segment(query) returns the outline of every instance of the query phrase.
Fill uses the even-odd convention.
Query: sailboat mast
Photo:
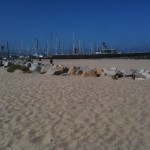
[[[9,59],[9,51],[8,40],[7,43],[7,56]]]
[[[57,43],[57,34],[56,36],[56,56],[58,54],[58,50]]]
[[[52,38],[52,32],[51,34],[51,52],[49,53],[52,53],[52,41],[53,43]]]
[[[93,53],[92,42],[90,46],[91,51],[91,55]]]
[[[62,56],[64,53],[64,41],[62,36]]]
[[[75,42],[74,31],[73,34],[73,56],[75,53]]]
[[[36,49],[36,52],[38,56],[39,54],[39,44],[38,39],[37,37]]]
[[[46,54],[48,57],[49,51],[48,39],[46,42]]]

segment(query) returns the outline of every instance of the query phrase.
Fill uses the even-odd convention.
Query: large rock
[[[5,67],[9,67],[11,64],[12,63],[8,60],[3,62],[4,66]]]
[[[49,68],[45,74],[46,75],[54,75],[54,70],[51,68]]]
[[[117,71],[115,75],[111,77],[114,79],[118,80],[118,78],[120,78],[124,77],[124,76],[123,72],[119,71]]]
[[[58,65],[54,64],[51,68],[49,68],[46,74],[51,75],[60,75],[68,73],[68,69],[69,71],[68,67],[65,66],[60,64]]]
[[[48,72],[46,71],[48,71],[50,67],[49,67],[46,65],[42,65],[41,67],[40,74],[44,74]]]
[[[87,72],[93,70],[87,66],[84,67],[80,67],[80,70],[84,71],[82,72]]]
[[[136,74],[137,70],[133,69],[130,69],[130,70],[124,73],[125,77],[132,77],[135,72]]]
[[[59,70],[63,68],[64,66],[60,64],[53,64],[53,68],[52,66],[53,69],[58,69]]]
[[[14,61],[14,64],[21,65],[21,66],[25,66],[25,64],[23,60],[17,59],[19,60]]]
[[[91,69],[93,70],[86,71],[85,70],[81,76],[84,77],[97,77],[97,73],[96,69]]]
[[[41,68],[41,63],[37,62],[32,64],[31,63],[31,67],[29,67],[29,70],[33,72],[40,72]]]
[[[145,71],[141,74],[147,79],[150,80],[150,71]]]
[[[69,68],[68,73],[70,75],[76,75],[76,73],[78,69],[78,68],[79,67],[73,66]]]
[[[134,73],[133,73],[132,77],[133,79],[140,78],[146,79],[146,77],[142,74],[137,71]]]
[[[98,67],[93,69],[91,69],[87,67],[84,67],[80,68],[82,71],[83,72],[81,76],[84,77],[97,77],[101,76],[103,72],[103,68]]]
[[[98,67],[96,69],[97,76],[101,76],[104,70],[102,69],[104,68]]]
[[[76,75],[80,75],[79,76],[83,74],[83,71],[79,66],[76,72]]]
[[[104,67],[103,72],[103,76],[107,76],[111,77],[115,75],[116,73],[116,71],[115,70],[105,69]]]
[[[140,74],[144,73],[145,71],[146,70],[142,69],[138,71]]]
[[[117,68],[116,67],[112,67],[108,70],[113,71],[117,71]]]
[[[26,61],[25,67],[29,68],[30,67],[32,66],[32,62],[28,61],[27,63]]]
[[[68,72],[69,69],[65,66],[61,67],[63,68],[54,69],[54,75],[60,75]]]

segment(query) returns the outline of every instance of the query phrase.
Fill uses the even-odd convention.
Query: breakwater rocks
[[[77,66],[70,66],[59,64],[44,64],[39,61],[40,62],[33,62],[33,60],[27,59],[19,59],[11,60],[3,59],[5,60],[0,60],[0,67],[2,67],[6,68],[8,72],[13,72],[17,70],[20,70],[25,73],[37,73],[47,75],[51,75],[72,76],[74,75],[84,77],[95,77],[106,76],[117,80],[120,78],[124,78],[129,77],[135,80],[150,80],[150,72],[149,70],[141,69],[143,68],[136,70],[138,69],[131,69],[126,71],[124,70],[119,70],[115,67],[109,68],[98,67],[92,68],[92,69],[87,66],[83,67]],[[100,64],[96,65],[99,66],[99,65]]]

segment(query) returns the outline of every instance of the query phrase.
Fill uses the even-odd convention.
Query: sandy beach
[[[69,76],[53,76],[37,74],[28,74],[17,71],[13,73],[8,73],[5,68],[1,67],[0,70],[0,150],[64,150],[149,150],[150,148],[150,80],[146,80],[140,81],[129,78],[122,78],[118,80],[113,80],[108,77],[91,77]],[[150,70],[150,60],[111,59],[98,59],[94,60],[54,60],[54,63],[59,64],[63,64],[69,66],[87,66],[91,68],[98,67],[98,66],[107,68],[114,67],[122,70],[135,69],[145,69]],[[43,63],[49,63],[49,60],[42,60]]]

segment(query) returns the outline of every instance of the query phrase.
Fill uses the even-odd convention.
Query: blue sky
[[[9,41],[12,43],[17,43],[23,40],[25,44],[31,46],[33,42],[35,37],[37,37],[41,43],[41,45],[44,45],[45,41],[50,38],[52,33],[54,39],[56,35],[60,38],[63,37],[66,45],[72,43],[73,32],[76,38],[80,40],[85,42],[87,45],[92,42],[102,43],[104,41],[111,47],[113,47],[115,42],[116,47],[122,48],[125,47],[137,47],[150,46],[150,0],[0,0],[0,43],[7,41]]]

